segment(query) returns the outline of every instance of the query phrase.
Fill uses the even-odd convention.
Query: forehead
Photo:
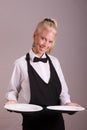
[[[56,33],[54,29],[44,29],[40,30],[40,32],[38,34],[46,37],[50,37],[55,38],[56,37]]]
[[[52,35],[55,36],[55,32],[52,30],[44,30],[39,33],[39,34],[46,35],[50,35],[48,36]]]
[[[47,27],[41,26],[43,27],[38,28],[38,33],[40,33],[45,32],[45,31],[49,33],[50,32],[54,32],[56,34],[57,33],[55,29],[53,27],[45,26]]]

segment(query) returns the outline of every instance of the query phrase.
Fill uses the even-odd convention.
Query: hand
[[[5,105],[16,104],[18,102],[15,100],[10,100],[6,102]],[[7,111],[11,112],[13,111],[9,110]]]
[[[70,102],[71,103],[67,103],[64,105],[68,106],[72,106],[81,107],[79,104]],[[73,111],[69,111],[68,114],[72,115],[76,113],[76,110],[75,112]]]
[[[8,101],[4,104],[6,105],[18,103],[17,102],[16,100],[11,100],[9,101]]]
[[[81,105],[78,105],[80,104],[69,102],[71,103],[67,103],[64,105],[71,106],[81,107]]]

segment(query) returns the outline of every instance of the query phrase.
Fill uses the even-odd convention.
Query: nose
[[[46,41],[45,39],[41,44],[42,46],[46,46],[48,43],[47,39]]]

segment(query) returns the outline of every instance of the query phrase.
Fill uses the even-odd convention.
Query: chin
[[[43,54],[47,52],[45,51],[39,51],[39,54]]]

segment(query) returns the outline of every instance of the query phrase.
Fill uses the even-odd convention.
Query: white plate
[[[18,112],[22,113],[20,112],[32,112],[41,111],[43,108],[40,106],[32,104],[28,104],[20,103],[16,103],[18,104],[13,104],[5,105],[4,108],[10,111]]]
[[[65,111],[82,111],[86,109],[83,107],[70,106],[60,105],[62,106],[49,106],[46,108],[52,110]]]

